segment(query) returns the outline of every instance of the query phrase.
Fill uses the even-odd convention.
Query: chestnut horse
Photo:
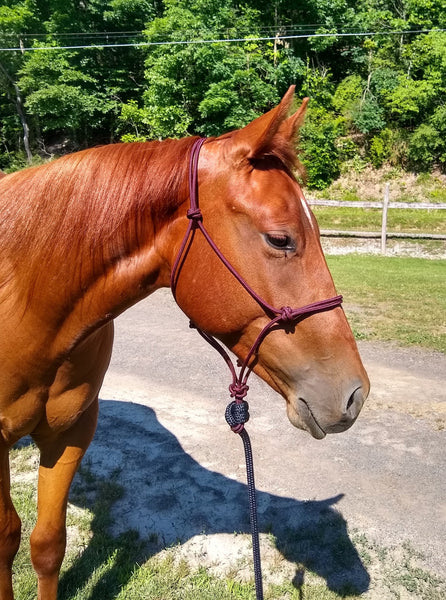
[[[97,420],[99,391],[110,359],[113,340],[113,319],[133,304],[170,282],[171,271],[187,228],[188,186],[188,161],[195,138],[160,142],[119,144],[82,151],[50,163],[2,177],[0,184],[0,365],[0,600],[13,599],[11,569],[20,541],[20,520],[11,502],[8,450],[21,436],[31,435],[40,450],[37,521],[31,537],[31,559],[38,578],[38,599],[55,600],[66,541],[65,516],[70,483],[93,436]],[[320,245],[317,225],[293,174],[298,164],[293,145],[307,105],[288,117],[294,92],[291,87],[278,106],[241,129],[203,143],[198,166],[200,205],[208,231],[229,262],[264,300],[273,306],[302,306],[336,294]],[[284,397],[289,418],[294,426],[307,430],[316,438],[349,428],[355,420],[369,391],[369,383],[342,308],[338,307],[305,317],[291,329],[274,329],[260,345],[254,371]],[[217,337],[243,361],[270,316],[240,285],[198,232],[184,257],[175,290],[178,304],[200,329]]]

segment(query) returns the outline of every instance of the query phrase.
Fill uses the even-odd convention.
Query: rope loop
[[[200,208],[189,208],[187,211],[187,218],[196,222],[198,221],[202,221],[203,219],[202,213]]]
[[[249,386],[245,383],[236,382],[231,384],[230,383],[229,389],[231,398],[235,398],[237,400],[242,401],[246,396],[248,392],[249,388]]]
[[[247,401],[238,402],[234,400],[228,404],[225,413],[225,418],[228,424],[235,433],[240,433],[243,429],[245,424],[249,419],[249,406]]]

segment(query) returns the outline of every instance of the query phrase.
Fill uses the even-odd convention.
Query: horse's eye
[[[267,243],[273,248],[279,250],[295,251],[295,243],[293,239],[289,236],[285,234],[274,233],[272,234],[265,234],[265,238]]]

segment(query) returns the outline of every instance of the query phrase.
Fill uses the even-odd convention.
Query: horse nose
[[[325,429],[325,433],[336,433],[344,431],[352,426],[360,412],[368,394],[368,386],[366,390],[362,385],[359,385],[346,399],[342,408],[340,416],[336,423],[328,425]]]

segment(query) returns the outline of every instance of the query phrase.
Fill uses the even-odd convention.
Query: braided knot
[[[228,424],[235,433],[240,433],[243,429],[245,424],[249,419],[249,406],[247,401],[243,401],[239,402],[235,401],[231,401],[228,405],[225,412],[225,418]]]
[[[294,312],[292,308],[288,306],[287,306],[280,308],[280,316],[282,321],[287,324],[288,323],[292,323],[295,319]]]
[[[202,214],[200,208],[189,208],[187,211],[187,218],[196,221],[202,221],[203,219]]]
[[[230,395],[232,398],[236,398],[236,400],[243,400],[246,396],[249,389],[248,385],[244,383],[236,382],[237,383],[232,383],[229,387]]]

